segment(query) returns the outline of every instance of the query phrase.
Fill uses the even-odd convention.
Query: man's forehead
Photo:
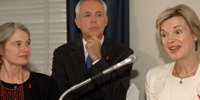
[[[80,6],[80,11],[87,12],[95,12],[99,11],[104,12],[104,10],[103,5],[99,2],[95,0],[91,0],[83,2]]]

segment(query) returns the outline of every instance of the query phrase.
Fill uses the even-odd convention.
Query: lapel
[[[74,69],[75,74],[78,79],[76,80],[80,80],[78,83],[81,81],[85,80],[84,77],[82,77],[86,72],[87,71],[86,68],[84,53],[83,45],[82,40],[83,39],[80,39],[76,41],[75,45],[74,45],[71,47],[72,51],[70,54],[71,61],[72,65],[73,68],[71,69]],[[77,84],[76,82],[75,84]]]
[[[102,48],[101,52],[102,54],[102,58],[106,60],[107,64],[108,62],[109,64],[110,60],[111,62],[114,55],[113,51],[112,53],[113,49],[113,45],[111,44],[111,40],[109,40],[109,39],[105,37],[104,40],[103,45],[102,43]]]

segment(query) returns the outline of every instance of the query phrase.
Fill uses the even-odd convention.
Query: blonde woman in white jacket
[[[169,63],[164,65],[153,68],[149,70],[146,76],[146,96],[147,100],[200,100],[200,70],[199,66],[200,60],[196,52],[197,51],[200,38],[200,22],[198,17],[194,11],[189,7],[187,5],[181,4],[174,7],[169,8],[163,11],[158,17],[156,21],[156,24],[157,32],[159,36],[161,43],[165,50],[174,62]]]

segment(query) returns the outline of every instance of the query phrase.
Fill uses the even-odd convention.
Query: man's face
[[[86,1],[80,5],[80,10],[78,18],[75,19],[75,22],[78,28],[81,29],[83,38],[87,41],[89,39],[93,36],[95,35],[96,36],[100,39],[102,39],[104,30],[107,25],[108,21],[108,19],[106,15],[105,14],[104,9],[101,3],[95,0],[88,0]]]

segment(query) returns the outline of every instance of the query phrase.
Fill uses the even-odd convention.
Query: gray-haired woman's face
[[[13,34],[11,38],[6,42],[5,47],[2,54],[2,59],[4,62],[6,64],[22,66],[27,64],[28,62],[29,57],[31,52],[30,45],[31,40],[30,39],[28,33],[20,29],[17,29]]]

